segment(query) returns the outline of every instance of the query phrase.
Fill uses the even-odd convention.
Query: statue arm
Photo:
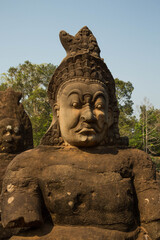
[[[2,223],[4,227],[27,227],[36,226],[42,223],[41,204],[38,185],[36,179],[29,178],[29,172],[27,168],[17,165],[15,160],[9,166],[7,170],[3,181],[2,198]]]
[[[156,171],[154,165],[152,161],[148,155],[142,151],[138,151],[138,156],[134,163],[134,184],[137,196],[138,202],[138,206],[140,218],[140,222],[143,229],[145,229],[149,236],[153,239],[160,239],[160,186],[156,179]]]

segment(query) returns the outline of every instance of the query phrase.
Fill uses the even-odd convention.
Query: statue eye
[[[15,126],[14,131],[16,134],[19,132],[19,128],[17,127],[16,128]]]
[[[10,125],[9,125],[6,127],[6,131],[8,131],[12,130],[12,126]]]
[[[80,103],[76,102],[73,102],[72,105],[74,108],[80,108]]]
[[[95,108],[96,106],[96,110],[97,109],[101,110],[104,109],[104,104],[100,103],[96,104]]]

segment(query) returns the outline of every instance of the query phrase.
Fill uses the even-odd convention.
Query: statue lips
[[[94,124],[81,123],[81,126],[74,132],[85,135],[87,134],[89,135],[93,135],[94,133],[94,135],[99,132],[100,132],[100,129]]]
[[[7,142],[3,142],[3,144],[2,144],[5,149],[12,149],[13,147],[13,142],[11,143]]]
[[[13,138],[12,137],[8,138],[7,139],[8,135],[7,137],[3,137],[2,144],[4,149],[7,150],[12,149],[13,145],[15,144]]]
[[[20,140],[21,140],[21,137],[20,136],[16,136],[16,137],[5,138],[4,137],[0,143],[0,146],[4,153],[5,152],[13,152],[17,151],[18,147],[22,146],[22,144]]]
[[[84,128],[78,132],[80,133],[78,134],[89,135],[93,135],[94,134],[95,136],[96,132],[93,128]]]
[[[6,144],[1,144],[0,147],[1,152],[9,152],[13,151],[13,147],[12,144],[8,144],[4,143]]]

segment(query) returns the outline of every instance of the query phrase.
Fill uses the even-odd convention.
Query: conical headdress
[[[8,88],[8,89],[4,91],[0,91],[0,121],[7,119],[13,119],[21,124],[23,130],[24,131],[20,133],[23,135],[24,147],[23,151],[28,149],[33,148],[33,143],[32,126],[29,118],[24,109],[22,103],[21,105],[20,101],[22,97],[22,93],[20,92],[15,92],[12,88]]]
[[[60,39],[62,44],[66,51],[67,55],[56,70],[49,84],[48,91],[49,98],[51,103],[51,105],[55,103],[58,90],[63,84],[69,81],[73,81],[78,79],[82,81],[96,81],[102,84],[106,85],[112,95],[112,102],[116,101],[115,94],[115,89],[114,80],[109,70],[103,60],[100,56],[100,50],[97,42],[91,31],[85,26],[74,36],[70,35],[64,31],[60,31]]]
[[[19,117],[20,113],[20,104],[19,102],[22,96],[23,95],[19,92],[16,92],[14,91],[10,88],[9,88],[5,91],[0,91],[0,120],[1,120],[5,118],[15,118]]]

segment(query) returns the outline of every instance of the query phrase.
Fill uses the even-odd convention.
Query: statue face
[[[68,83],[61,92],[58,98],[58,107],[57,114],[59,121],[62,138],[68,143],[75,146],[85,146],[85,147],[98,145],[99,143],[103,141],[105,134],[106,136],[108,125],[108,96],[106,91],[101,85],[97,83],[93,83],[89,84],[80,82],[74,82],[72,83]]]
[[[14,119],[6,118],[0,121],[0,152],[13,153],[15,153],[22,149],[23,145],[23,139],[21,135],[21,128],[19,123]]]

